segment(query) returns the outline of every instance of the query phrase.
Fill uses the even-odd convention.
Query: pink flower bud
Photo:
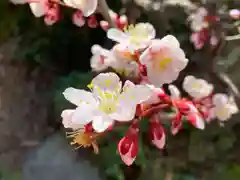
[[[105,31],[107,31],[109,28],[109,23],[106,21],[100,21],[100,27]]]
[[[89,16],[88,21],[88,26],[91,28],[96,28],[98,25],[98,23],[95,15],[91,15],[93,16]]]
[[[85,24],[85,20],[81,11],[77,10],[79,11],[74,12],[72,16],[72,20],[73,24],[74,24],[79,27],[81,27]]]
[[[125,164],[129,166],[133,164],[133,163],[136,158],[138,151],[139,147],[138,146],[138,131],[139,131],[138,127],[135,127],[131,126],[128,131],[126,135],[121,139],[118,145],[118,150],[120,154],[121,158]]]
[[[229,13],[230,17],[236,20],[240,19],[240,10],[236,9],[233,9],[229,11]]]
[[[152,143],[159,149],[163,149],[165,145],[166,139],[166,137],[163,126],[160,123],[160,121],[158,115],[153,115],[151,119],[150,118],[150,123],[149,132],[151,139]]]

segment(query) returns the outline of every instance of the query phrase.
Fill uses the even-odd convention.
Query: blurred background
[[[123,166],[119,156],[116,152],[117,142],[110,138],[100,148],[100,155],[94,155],[91,149],[81,149],[75,150],[71,147],[62,127],[60,115],[62,110],[69,106],[61,94],[65,88],[71,86],[83,88],[90,82],[93,76],[90,68],[91,46],[96,43],[106,48],[111,48],[112,44],[106,37],[105,32],[100,28],[92,29],[86,26],[80,28],[75,26],[71,20],[72,9],[61,9],[62,15],[61,20],[52,26],[46,26],[41,18],[34,18],[27,4],[21,6],[12,4],[7,0],[0,0],[0,180],[96,180],[100,179],[123,180],[211,180],[240,180],[240,174],[240,123],[240,116],[236,115],[222,128],[216,123],[211,123],[204,132],[188,128],[174,137],[169,136],[166,150],[160,152],[154,148],[141,145],[139,154],[136,163],[131,167]],[[131,22],[150,22],[155,26],[158,39],[170,33],[177,37],[190,60],[189,65],[182,75],[190,73],[208,79],[223,91],[227,90],[217,79],[213,78],[209,69],[211,63],[204,50],[195,50],[189,39],[191,30],[186,22],[188,16],[186,8],[199,4],[198,0],[191,1],[183,0],[108,0],[109,7],[117,13],[126,14]],[[240,89],[240,40],[226,42],[214,61],[214,68],[229,75],[236,86]],[[240,9],[240,0],[204,0],[205,5],[217,9]],[[227,29],[223,32],[229,36],[238,33],[237,29]],[[97,14],[97,19],[102,20],[101,16]]]

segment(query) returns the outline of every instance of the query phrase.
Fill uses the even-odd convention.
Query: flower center
[[[102,92],[98,93],[100,94],[100,102],[98,107],[99,109],[100,110],[107,114],[110,114],[116,111],[117,107],[117,103],[118,99],[117,95],[107,92]]]
[[[201,89],[202,86],[198,83],[194,83],[192,86],[193,89]]]
[[[162,56],[158,57],[160,56],[156,57],[158,58],[154,58],[153,69],[154,69],[161,72],[165,71],[169,65],[172,61],[172,59],[170,58],[163,58]]]

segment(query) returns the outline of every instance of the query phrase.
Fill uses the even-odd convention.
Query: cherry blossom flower
[[[219,94],[215,94],[213,97],[213,104],[214,106],[211,111],[212,115],[217,118],[221,121],[225,121],[229,119],[234,114],[238,113],[238,108],[235,103],[233,98],[229,98],[227,95],[220,93]]]
[[[109,29],[107,33],[107,37],[112,40],[121,43],[126,44],[133,52],[136,50],[142,49],[148,46],[153,38],[155,38],[155,34],[156,34],[154,27],[151,24],[147,23],[139,23],[134,26],[135,25],[131,25],[124,29],[124,31],[114,28]]]
[[[233,9],[229,11],[229,13],[230,17],[231,17],[236,20],[239,20],[240,18],[240,10],[236,9]]]
[[[114,123],[114,120],[121,121],[130,121],[134,118],[136,110],[136,106],[142,102],[147,100],[150,96],[151,92],[147,86],[141,85],[135,85],[128,88],[128,84],[132,82],[128,81],[125,84],[122,88],[122,84],[117,75],[113,73],[101,73],[93,79],[89,87],[91,88],[92,92],[89,92],[84,90],[80,90],[73,88],[67,88],[63,93],[66,99],[72,103],[78,106],[72,116],[72,122],[75,124],[82,124],[84,125],[92,122],[93,128],[96,132],[103,132],[110,126]]]
[[[188,59],[186,59],[185,54],[182,49],[181,49],[178,41],[175,37],[171,35],[168,35],[161,39],[156,39],[152,41],[152,43],[147,50],[146,49],[140,57],[140,62],[144,65],[146,66],[147,72],[147,77],[150,83],[151,83],[157,87],[161,87],[164,84],[168,84],[176,80],[179,75],[180,71],[184,69],[188,63]]]
[[[134,124],[130,126],[128,131],[126,135],[119,141],[118,146],[118,150],[120,154],[121,158],[125,164],[129,166],[132,165],[136,158],[138,151],[139,147],[138,142],[138,135],[139,129],[138,124]]]
[[[195,78],[194,76],[186,76],[183,83],[183,89],[192,97],[196,99],[200,99],[208,96],[212,93],[213,89],[213,85],[208,83],[208,82],[202,79]]]
[[[115,71],[122,75],[129,77],[138,77],[139,73],[139,67],[137,62],[134,53],[130,52],[128,48],[123,44],[117,44],[110,50],[105,49],[98,45],[93,45],[92,50],[93,55],[90,62],[91,62],[91,66],[94,71],[101,71],[106,69],[109,67],[113,68]]]
[[[203,28],[207,28],[209,24],[208,23],[206,20],[206,15],[207,17],[208,13],[206,9],[202,7],[201,7],[197,9],[197,11],[189,16],[188,21],[189,19],[191,23],[190,25],[192,30],[195,31],[199,31],[203,29]]]
[[[63,0],[66,5],[71,7],[74,8],[78,9],[82,11],[83,15],[87,17],[93,14],[96,10],[98,2],[98,0]]]

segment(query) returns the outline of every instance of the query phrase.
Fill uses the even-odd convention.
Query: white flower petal
[[[121,42],[126,42],[129,37],[123,32],[121,30],[113,28],[112,28],[108,30],[107,33],[107,37],[112,40],[120,43]]]
[[[134,105],[140,104],[145,101],[146,101],[151,97],[152,93],[152,91],[148,86],[144,85],[136,85],[133,87],[125,89],[126,90],[122,92],[119,98],[121,103],[126,104],[136,104]]]
[[[30,8],[32,12],[34,15],[34,16],[39,17],[43,16],[46,12],[45,13],[45,8],[43,3],[39,2],[40,3],[29,3]]]
[[[173,99],[179,99],[181,96],[181,94],[177,87],[173,85],[169,85],[168,88],[170,92],[172,100]]]
[[[78,106],[82,104],[83,103],[91,104],[92,106],[96,106],[96,101],[93,96],[92,93],[89,92],[84,90],[81,90],[70,87],[71,88],[67,88],[63,93],[64,97],[70,102]]]
[[[98,0],[83,0],[81,1],[86,1],[85,4],[85,6],[81,9],[84,15],[85,16],[87,17],[91,15],[96,11],[98,3]]]
[[[154,28],[152,24],[148,23],[140,23],[136,24],[135,28],[140,30],[141,31],[146,31],[148,35],[148,39],[150,40],[154,38],[155,38],[156,34],[155,28]]]
[[[103,113],[98,113],[94,118],[92,124],[94,130],[99,133],[104,132],[107,128],[113,124],[114,120],[109,117]]]
[[[89,104],[85,104],[83,103],[77,107],[72,116],[72,121],[74,124],[85,125],[92,121],[93,120],[96,109],[97,108]]]
[[[67,110],[63,110],[61,115],[62,119],[62,123],[65,128],[70,128],[74,130],[75,130],[85,127],[81,124],[77,124],[73,123],[72,119],[73,121],[72,117],[75,111],[75,109],[65,109]]]
[[[122,84],[119,77],[114,73],[110,73],[112,72],[108,73],[102,73],[95,77],[92,81],[93,88],[94,92],[93,93],[97,95],[99,94],[98,90],[102,91],[106,91],[114,93],[120,93],[121,87],[122,89]]]
[[[215,94],[213,97],[213,104],[216,106],[222,106],[228,103],[228,96],[226,94],[218,93],[219,94]]]
[[[110,114],[109,113],[109,117],[117,121],[122,121],[122,122],[134,120],[132,119],[135,117],[136,109],[136,105],[133,105],[120,103],[117,107],[116,111],[114,113]]]
[[[167,35],[160,40],[162,44],[165,44],[169,46],[170,47],[175,48],[179,48],[180,47],[180,43],[179,42],[176,38],[175,36],[171,35]]]

